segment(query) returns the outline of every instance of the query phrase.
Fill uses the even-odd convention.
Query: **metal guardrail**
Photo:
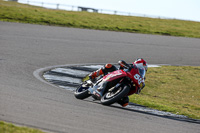
[[[71,5],[59,4],[53,3],[39,2],[34,1],[30,0],[18,0],[19,3],[28,4],[32,5],[39,6],[46,8],[61,10],[76,11],[82,11],[95,12],[105,14],[110,14],[117,15],[130,16],[147,17],[154,18],[171,19],[175,19],[173,18],[169,18],[161,16],[150,15],[144,14],[135,13],[119,11],[115,10],[99,9],[92,8],[86,7],[77,6]]]

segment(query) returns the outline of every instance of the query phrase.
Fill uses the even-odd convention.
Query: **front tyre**
[[[83,85],[85,84],[83,84],[79,86],[74,93],[74,96],[78,99],[84,99],[89,97],[90,96],[92,95],[90,94],[89,93],[88,89],[89,87]]]
[[[124,86],[120,86],[117,90],[117,91],[112,92],[114,91],[109,91],[104,94],[104,96],[102,96],[101,101],[102,104],[105,105],[110,105],[118,101],[122,98],[126,96],[127,96],[128,92],[129,94],[130,88],[130,87],[126,85]]]

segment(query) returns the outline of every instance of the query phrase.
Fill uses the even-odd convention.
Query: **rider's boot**
[[[120,104],[122,107],[126,107],[129,103],[129,97],[127,96],[125,97],[124,97],[116,103]]]

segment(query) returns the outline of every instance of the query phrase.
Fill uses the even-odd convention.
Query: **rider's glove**
[[[120,69],[122,69],[127,68],[125,69],[129,68],[129,65],[123,60],[119,60],[121,61],[118,61],[119,66],[120,64]]]

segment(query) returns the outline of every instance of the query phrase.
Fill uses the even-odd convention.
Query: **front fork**
[[[93,87],[91,87],[88,89],[90,94],[92,94],[92,97],[95,99],[100,100],[104,93],[105,89],[107,85],[107,82],[102,82],[101,81],[97,82]]]

